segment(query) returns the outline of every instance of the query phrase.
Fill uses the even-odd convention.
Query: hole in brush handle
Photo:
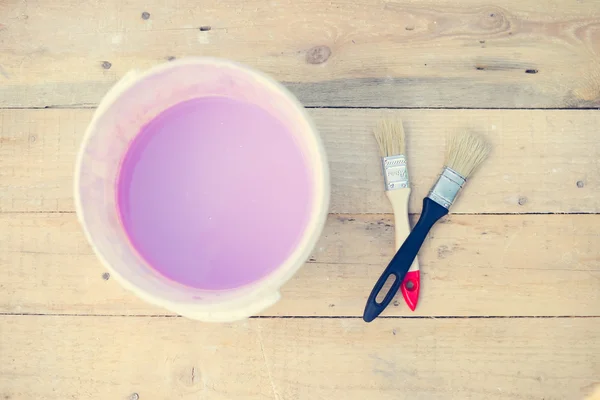
[[[397,275],[393,274],[389,274],[387,278],[382,287],[380,291],[377,293],[375,301],[378,304],[382,304],[382,303],[385,299],[386,295],[390,293],[393,285],[397,279]]]
[[[387,271],[378,279],[367,301],[363,316],[363,320],[366,322],[371,322],[387,307],[395,296],[399,289],[401,284],[401,281],[397,274],[391,271]],[[384,292],[383,300],[377,301],[383,296],[379,296]]]

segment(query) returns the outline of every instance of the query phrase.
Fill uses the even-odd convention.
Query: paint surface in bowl
[[[191,287],[209,290],[222,290],[236,288],[261,279],[280,266],[296,247],[308,223],[313,196],[312,180],[301,150],[291,133],[282,122],[257,105],[225,97],[203,97],[180,103],[164,111],[142,128],[130,145],[122,162],[117,184],[117,203],[122,224],[133,246],[150,267],[169,279]]]

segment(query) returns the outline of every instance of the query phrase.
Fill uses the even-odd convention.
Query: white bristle
[[[405,134],[403,128],[401,119],[395,119],[393,120],[382,120],[378,122],[376,128],[374,129],[374,133],[380,148],[380,152],[383,157],[398,155],[405,155]]]
[[[474,171],[487,157],[491,150],[491,146],[482,138],[474,134],[468,133],[462,133],[452,137],[449,144],[446,157],[446,166],[457,172],[465,178],[468,178]]]

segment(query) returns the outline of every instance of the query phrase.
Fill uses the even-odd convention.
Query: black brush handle
[[[440,205],[426,196],[423,201],[422,213],[418,221],[375,285],[367,301],[363,316],[364,322],[372,322],[387,307],[397,293],[403,280],[432,226],[442,217],[448,213],[448,209]],[[394,276],[395,280],[382,302],[378,303],[376,300],[380,292],[390,276]]]

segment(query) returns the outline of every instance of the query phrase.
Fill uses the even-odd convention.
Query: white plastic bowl
[[[224,60],[208,58],[189,58],[160,65],[142,73],[135,71],[129,73],[109,91],[99,105],[87,130],[76,163],[74,190],[77,214],[87,237],[95,252],[109,271],[122,285],[150,303],[190,318],[205,321],[232,321],[248,317],[261,312],[278,301],[280,288],[303,264],[309,256],[320,235],[328,212],[329,196],[329,172],[323,146],[317,130],[302,106],[290,92],[274,80],[245,66]],[[185,286],[163,277],[148,266],[131,245],[119,219],[116,203],[116,183],[121,162],[131,141],[140,131],[143,126],[164,110],[182,101],[205,96],[227,96],[257,104],[285,122],[300,144],[311,169],[314,195],[308,224],[297,247],[277,269],[260,280],[240,288],[220,291],[206,291]]]

